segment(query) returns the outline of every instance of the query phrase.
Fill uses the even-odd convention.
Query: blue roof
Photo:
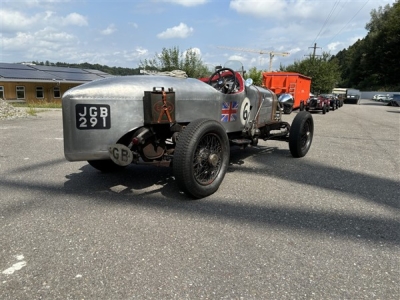
[[[103,78],[114,76],[98,70],[61,67],[39,65],[29,64],[30,65],[24,64],[0,63],[0,81],[27,81],[25,82],[33,81],[37,82],[56,81],[66,82],[81,83],[92,81]]]

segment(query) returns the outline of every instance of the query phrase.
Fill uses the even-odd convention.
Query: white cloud
[[[35,38],[35,39],[49,42],[53,43],[56,45],[58,45],[75,39],[76,38],[72,35],[65,32],[61,32],[52,28],[43,28],[45,29],[39,31],[34,34]]]
[[[246,14],[262,18],[270,17],[268,16],[276,17],[280,15],[285,11],[287,6],[286,1],[278,0],[269,0],[268,2],[259,0],[232,0],[230,3],[230,8],[237,11],[237,12],[242,14]]]
[[[327,47],[328,51],[335,52],[340,48],[340,49],[343,48],[342,43],[340,42],[334,42],[327,45]]]
[[[363,37],[361,36],[354,36],[348,39],[348,43],[351,45],[355,43],[359,40],[363,39]]]
[[[125,61],[135,61],[139,59],[140,59],[148,54],[148,50],[146,49],[141,48],[137,48],[133,51],[128,51],[124,50],[121,54]]]
[[[165,31],[161,33],[160,33],[156,36],[161,39],[181,38],[186,38],[192,34],[194,30],[192,27],[188,27],[186,24],[182,23],[178,24],[180,25],[170,28],[169,28]]]
[[[200,5],[206,4],[210,0],[162,0],[162,2],[164,2],[176,4],[188,7]]]
[[[243,62],[243,61],[247,61],[247,58],[245,56],[237,55],[230,55],[228,58],[228,60],[237,60]]]
[[[282,20],[282,24],[293,23],[300,23],[305,21],[318,23],[318,31],[325,22],[328,24],[340,24],[351,19],[358,20],[363,19],[363,15],[368,15],[372,8],[378,8],[379,4],[383,6],[395,0],[354,1],[326,1],[302,0],[231,0],[229,7],[241,15],[246,15],[268,20]]]
[[[269,18],[285,20],[288,22],[293,22],[308,18],[325,18],[327,14],[321,14],[321,11],[326,11],[327,7],[330,7],[331,2],[303,0],[289,1],[278,0],[232,0],[230,3],[230,8],[237,11],[240,14],[254,16],[258,18]],[[290,19],[294,17],[297,19]]]
[[[136,29],[139,27],[138,24],[134,22],[130,22],[129,25],[130,25]]]
[[[26,7],[30,8],[37,7],[42,7],[40,8],[46,7],[50,7],[58,4],[70,2],[72,0],[17,0],[19,1],[13,0],[2,0],[2,3],[9,6],[13,6],[17,8]]]
[[[116,28],[114,24],[110,24],[107,28],[101,31],[101,34],[104,35],[110,35],[116,31]]]
[[[147,55],[149,53],[148,49],[140,48],[142,47],[138,47],[134,50],[138,53],[138,55],[142,56],[143,55]]]
[[[52,11],[45,11],[45,14],[44,12],[45,16],[43,18],[44,22],[45,21],[51,20],[51,18],[55,13]]]
[[[19,32],[14,36],[10,38],[8,37],[2,37],[2,46],[5,52],[13,52],[19,61],[38,60],[46,60],[59,61],[59,57],[67,57],[66,52],[73,47],[77,46],[78,42],[75,36],[49,28],[45,28],[34,33],[26,32]],[[29,48],[29,52],[25,50]],[[76,52],[76,50],[72,52]]]
[[[77,13],[72,13],[62,18],[60,23],[60,17],[56,15],[56,13],[52,11],[45,11],[31,15],[24,14],[20,12],[11,10],[0,9],[2,32],[17,32],[31,30],[36,27],[36,28],[50,25],[59,26],[61,25],[66,26],[87,26],[88,24],[86,18],[81,15]]]
[[[183,52],[184,57],[188,51],[192,52],[199,56],[201,56],[201,50],[198,48],[195,47],[191,48]]]
[[[39,15],[35,15],[30,17],[19,12],[10,10],[0,9],[1,21],[1,28],[2,32],[6,32],[19,31],[23,30],[28,29],[34,24],[40,20],[40,16]]]
[[[87,26],[88,24],[87,18],[77,13],[72,13],[63,18],[63,25],[68,25],[83,26]]]
[[[301,51],[301,48],[297,47],[293,48],[288,50],[290,51],[286,51],[289,52],[290,54],[294,54]]]

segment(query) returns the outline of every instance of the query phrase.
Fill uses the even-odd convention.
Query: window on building
[[[60,88],[59,87],[55,87],[54,86],[53,91],[54,98],[61,98]]]
[[[44,94],[43,87],[36,87],[36,98],[41,99],[45,98],[44,97]]]
[[[25,87],[23,86],[18,86],[17,85],[16,90],[17,99],[25,99]]]
[[[2,86],[0,86],[0,99],[4,99],[4,87]]]

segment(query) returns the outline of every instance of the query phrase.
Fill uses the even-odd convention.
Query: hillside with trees
[[[327,92],[331,91],[333,87],[350,87],[359,89],[365,91],[391,91],[400,90],[400,82],[398,78],[400,71],[400,4],[398,0],[392,5],[387,5],[371,11],[371,18],[370,22],[366,24],[367,33],[366,37],[358,41],[346,49],[341,50],[337,54],[332,56],[325,52],[320,57],[310,57],[286,66],[281,66],[279,71],[297,72],[313,78],[311,89],[314,92]]]
[[[339,52],[332,59],[337,59],[341,72],[341,80],[339,84],[342,86],[349,86],[365,90],[380,90],[385,91],[396,90],[400,90],[400,82],[398,78],[400,73],[400,2],[398,0],[391,6],[387,5],[371,12],[371,21],[365,25],[368,32],[367,36],[363,39],[358,41],[350,47]]]
[[[117,76],[136,75],[140,73],[140,68],[130,68],[114,67],[110,67],[105,65],[95,64],[85,63],[75,64],[77,63],[71,64],[63,62],[52,63],[48,61],[44,62],[34,61],[32,61],[33,64],[38,65],[54,66],[59,67],[68,67],[72,68],[89,69],[99,70],[100,71]]]
[[[286,67],[281,66],[280,71],[290,72],[294,72],[302,74],[312,78],[311,85],[311,92],[316,93],[330,93],[340,80],[340,68],[337,60],[333,58],[329,53],[325,52],[320,56],[312,57],[307,58],[300,61],[295,61],[293,64]]]

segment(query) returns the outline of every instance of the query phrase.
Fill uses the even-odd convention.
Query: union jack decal
[[[224,102],[222,105],[221,118],[221,122],[227,122],[236,121],[237,119],[238,106],[238,102],[234,101],[232,102]]]

